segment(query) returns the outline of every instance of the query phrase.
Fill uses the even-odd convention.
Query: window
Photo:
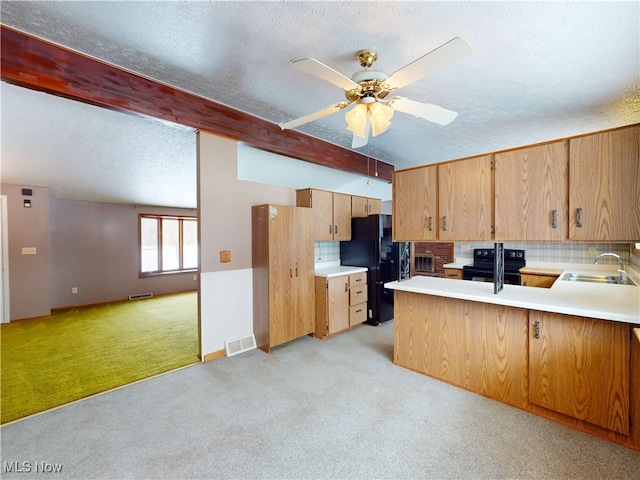
[[[198,266],[197,223],[196,217],[183,217],[142,214],[139,217],[140,247],[140,275],[144,276],[197,270]]]

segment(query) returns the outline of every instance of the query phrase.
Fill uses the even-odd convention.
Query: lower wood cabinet
[[[556,269],[541,269],[525,267],[520,269],[521,285],[524,286],[546,288],[550,288],[558,278],[562,272]]]
[[[458,279],[462,280],[463,278],[463,270],[458,268],[444,268],[444,276],[445,278],[454,279]]]
[[[532,310],[396,290],[394,296],[394,363],[539,415],[608,440],[640,450],[640,330],[626,323]]]
[[[367,317],[367,276],[365,272],[355,274],[330,277],[316,276],[315,282],[316,286],[316,322],[314,336],[323,339],[366,321]]]
[[[554,284],[558,277],[558,276],[547,275],[529,274],[521,274],[521,285],[524,286],[534,287],[549,288]]]
[[[527,363],[527,311],[511,307],[398,291],[394,291],[394,363],[521,408],[526,407],[528,383],[526,375]]]
[[[529,311],[529,367],[530,387],[529,398],[532,403],[623,434],[629,434],[629,385],[630,333],[629,326],[623,323],[536,311]]]

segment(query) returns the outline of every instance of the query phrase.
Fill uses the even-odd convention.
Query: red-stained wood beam
[[[1,38],[1,78],[5,82],[105,108],[164,120],[241,141],[260,149],[341,170],[366,175],[370,174],[368,157],[335,145],[292,130],[281,130],[278,125],[193,94],[139,75],[12,29],[2,25]],[[393,165],[377,161],[378,178],[390,181]]]

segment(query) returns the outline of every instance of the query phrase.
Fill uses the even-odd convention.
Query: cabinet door
[[[315,232],[314,239],[317,241],[329,241],[333,240],[333,194],[330,192],[319,190],[311,190],[311,205],[313,209],[315,228]]]
[[[368,199],[365,197],[355,196],[351,196],[351,214],[352,218],[365,217],[369,215],[368,208]]]
[[[345,194],[333,193],[333,240],[347,241],[351,239],[351,196]]]
[[[546,288],[550,288],[554,284],[558,277],[558,276],[545,275],[531,274],[521,274],[521,285],[524,286]]]
[[[639,155],[640,127],[632,127],[619,130],[570,139],[570,240],[602,240],[637,241],[640,237],[640,159]]]
[[[328,313],[329,335],[343,330],[349,327],[349,293],[348,276],[340,276],[328,278],[327,283]]]
[[[479,157],[438,165],[438,204],[440,220],[438,236],[439,240],[460,241],[492,240],[491,230],[493,197],[491,175],[491,163],[492,155],[485,155]]]
[[[529,311],[529,355],[530,401],[534,404],[625,434],[629,433],[629,383],[630,339],[629,326],[623,323],[536,311]]]
[[[458,268],[444,268],[444,276],[445,278],[454,279],[463,279],[463,270]]]
[[[292,300],[293,296],[294,280],[294,255],[291,250],[292,242],[295,237],[294,220],[294,207],[284,206],[269,206],[269,315],[269,346],[277,345],[296,338],[295,305]]]
[[[568,213],[569,141],[564,141],[496,154],[494,166],[495,186],[495,231],[494,240],[499,241],[562,241],[568,239]]]
[[[292,282],[292,300],[294,304],[294,315],[296,338],[311,333],[315,330],[315,306],[314,243],[313,235],[314,217],[312,209],[300,208],[295,208],[295,236],[292,244],[290,241],[287,247],[294,254],[294,266]]]
[[[382,208],[381,203],[383,202],[379,199],[369,198],[367,199],[368,207],[368,215],[381,214]]]
[[[435,240],[437,236],[437,166],[428,166],[409,170],[394,172],[392,180],[393,212],[392,218],[393,226],[392,231],[393,241],[414,241]]]

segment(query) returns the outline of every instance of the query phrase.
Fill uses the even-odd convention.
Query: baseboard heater
[[[135,300],[147,298],[151,298],[153,297],[153,293],[141,293],[143,294],[139,294],[129,295],[129,300]]]
[[[225,340],[225,344],[226,356],[228,357],[244,352],[251,350],[256,348],[256,343],[254,334],[252,334],[242,337],[231,340]]]

